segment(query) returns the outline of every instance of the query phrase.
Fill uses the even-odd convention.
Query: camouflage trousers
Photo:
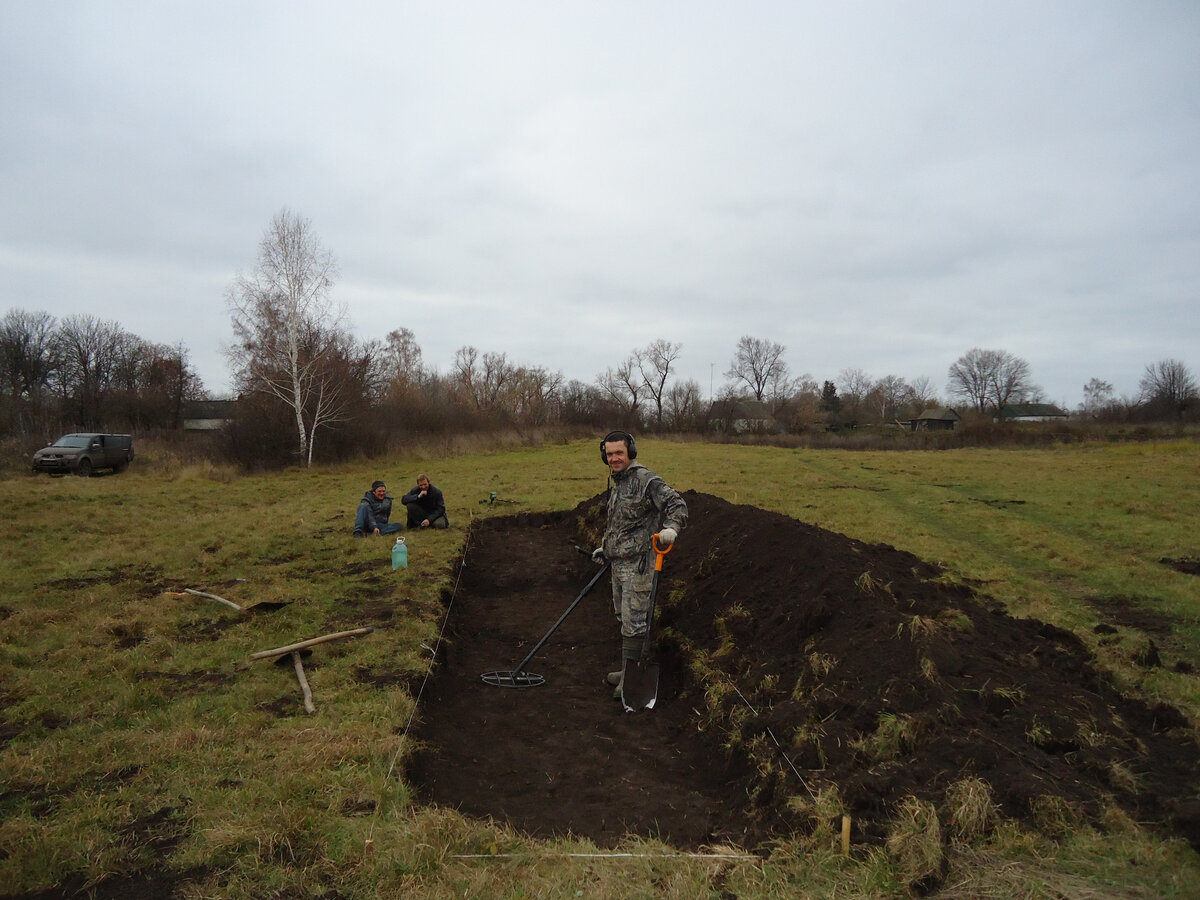
[[[611,561],[613,611],[621,624],[621,633],[624,638],[645,635],[648,625],[647,618],[654,573],[653,564],[644,557],[630,560],[620,559]]]

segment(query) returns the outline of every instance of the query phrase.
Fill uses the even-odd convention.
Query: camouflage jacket
[[[607,507],[607,523],[602,545],[606,559],[632,559],[653,554],[651,536],[665,526],[680,531],[686,524],[688,512],[683,498],[661,478],[635,460],[622,472],[613,475],[613,486],[609,495]]]

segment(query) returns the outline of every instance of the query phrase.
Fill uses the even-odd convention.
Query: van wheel
[[[91,477],[93,468],[91,461],[85,458],[79,461],[76,470],[76,474],[81,477]]]

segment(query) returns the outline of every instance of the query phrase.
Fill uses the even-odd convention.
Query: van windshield
[[[66,435],[57,440],[53,445],[54,447],[77,448],[83,448],[88,446],[89,440],[89,436],[79,435]]]

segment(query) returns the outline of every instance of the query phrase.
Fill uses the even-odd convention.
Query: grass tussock
[[[999,818],[998,810],[993,799],[991,787],[981,779],[970,777],[955,782],[946,791],[944,806],[945,819],[952,837],[961,843],[974,843],[985,837]]]
[[[920,723],[915,717],[904,714],[881,713],[878,718],[875,731],[852,742],[852,746],[872,762],[882,762],[895,759],[906,753],[910,753],[917,747],[920,733]]]
[[[933,805],[910,796],[903,799],[897,806],[886,841],[886,851],[898,876],[912,886],[931,886],[940,883],[945,871],[946,861],[942,843],[942,831],[937,812]]]

